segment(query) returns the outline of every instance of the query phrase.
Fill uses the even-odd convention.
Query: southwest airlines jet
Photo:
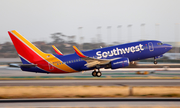
[[[16,31],[12,30],[13,31],[8,31],[10,37],[23,64],[19,67],[24,71],[36,72],[43,73],[70,73],[84,71],[89,70],[93,70],[92,75],[92,76],[97,77],[95,76],[99,77],[103,74],[100,71],[101,68],[109,69],[108,68],[114,69],[121,68],[125,67],[129,65],[131,61],[134,61],[149,58],[154,58],[154,64],[158,64],[157,63],[156,59],[160,57],[172,48],[172,46],[168,44],[163,44],[162,42],[154,40],[151,40],[135,42],[119,45],[108,47],[92,50],[87,51],[83,51],[77,50],[79,49],[74,46],[73,47],[76,53],[72,54],[64,55],[54,46],[53,47],[57,54],[51,54],[45,53],[40,50],[35,46]]]

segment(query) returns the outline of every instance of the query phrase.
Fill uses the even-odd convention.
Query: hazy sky
[[[110,42],[117,41],[136,41],[140,39],[142,35],[147,39],[157,39],[163,41],[173,41],[177,40],[178,33],[180,29],[179,25],[180,21],[180,0],[0,0],[0,43],[3,43],[5,41],[11,41],[7,33],[8,30],[16,30],[26,38],[31,41],[35,41],[42,40],[51,41],[50,34],[57,32],[60,32],[66,35],[76,35],[76,41],[79,41],[79,37],[80,31],[83,36],[85,42],[90,42],[97,37],[97,27],[101,25],[101,40],[106,43],[108,39]],[[119,30],[120,35],[118,35],[118,31],[117,26],[123,26]],[[106,30],[108,26],[111,26],[111,31]],[[131,40],[127,36],[132,36]],[[78,28],[83,27],[81,31]],[[180,42],[180,34],[178,40]],[[141,24],[146,24],[142,27]],[[133,25],[129,28],[128,25]],[[107,38],[108,33],[110,37]]]

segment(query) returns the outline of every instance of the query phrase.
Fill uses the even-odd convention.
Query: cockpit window
[[[161,45],[163,44],[159,42],[158,44],[157,42],[157,45]]]

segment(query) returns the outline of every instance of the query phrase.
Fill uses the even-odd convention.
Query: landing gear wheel
[[[154,61],[154,64],[157,64],[157,61]]]
[[[93,71],[92,74],[92,76],[96,77],[96,71]]]
[[[97,77],[101,77],[102,73],[100,71],[100,65],[96,65],[96,66],[93,72],[92,71],[92,76]],[[97,68],[98,71],[96,71]]]
[[[157,64],[156,58],[154,56],[154,64]]]
[[[96,72],[96,76],[99,77],[101,77],[102,73],[99,71],[100,72]]]

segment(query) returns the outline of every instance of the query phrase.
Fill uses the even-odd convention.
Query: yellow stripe
[[[71,68],[65,64],[62,64],[62,61],[57,58],[53,55],[51,54],[47,54],[43,52],[40,50],[30,42],[17,32],[18,31],[12,30],[14,31],[10,31],[12,32],[25,43],[32,49],[37,53],[44,59],[48,61],[48,62],[52,64],[54,62],[58,62],[58,60],[61,64],[62,65],[54,66],[64,71],[69,72],[73,72],[77,71]]]
[[[47,59],[46,60],[56,67],[67,72],[77,72],[77,71],[71,68],[67,65],[65,64],[60,60],[53,55],[51,54],[47,54],[53,56]],[[61,66],[60,64],[61,62]],[[63,63],[63,64],[62,65],[62,63]]]

